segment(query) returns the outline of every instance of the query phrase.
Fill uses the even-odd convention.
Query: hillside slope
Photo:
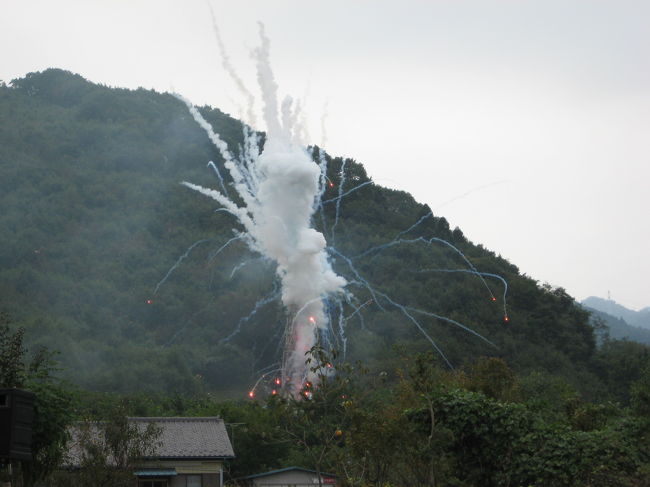
[[[622,339],[629,340],[648,345],[650,345],[650,330],[636,326],[631,325],[621,318],[617,318],[607,313],[585,306],[585,309],[591,313],[592,322],[597,320],[605,326],[606,326],[610,338],[621,340]]]
[[[123,391],[243,391],[259,369],[278,361],[280,336],[286,317],[278,304],[267,304],[250,320],[242,320],[262,297],[273,292],[273,267],[236,243],[214,257],[214,253],[233,236],[234,221],[213,202],[179,185],[182,180],[217,187],[215,175],[205,164],[211,160],[223,168],[223,161],[181,102],[171,96],[141,89],[132,91],[96,85],[66,71],[52,69],[0,86],[0,291],[0,306],[26,327],[32,344],[57,349],[70,378],[88,389]],[[424,316],[421,322],[455,367],[485,355],[502,356],[520,373],[539,369],[563,377],[595,395],[601,386],[593,365],[597,344],[586,313],[564,290],[542,286],[501,257],[466,240],[459,228],[452,231],[443,216],[427,218],[402,238],[443,238],[463,251],[479,271],[501,275],[508,281],[508,322],[504,321],[500,281],[488,276],[496,303],[475,274],[440,272],[468,267],[447,245],[415,243],[399,245],[353,260],[362,276],[398,303],[454,319],[491,340],[494,346],[444,321]],[[351,257],[393,239],[431,211],[406,193],[370,184],[342,200],[340,219],[333,234],[335,204],[326,205],[314,223],[343,254]],[[347,322],[347,359],[361,359],[374,368],[386,365],[400,354],[431,349],[429,343],[397,307],[369,305]],[[233,148],[241,141],[241,123],[216,109],[204,106],[200,111]],[[345,169],[350,187],[370,180],[363,167],[349,160]],[[336,187],[327,190],[325,200],[337,196],[342,159],[330,160],[328,175]],[[359,304],[371,299],[367,290],[353,284],[350,288]],[[343,257],[332,262],[337,271],[355,281]],[[155,288],[189,247],[193,248],[154,295]]]
[[[593,296],[582,300],[583,305],[607,314],[615,318],[621,319],[631,326],[650,329],[650,306],[637,311],[631,310],[610,299],[605,299]]]

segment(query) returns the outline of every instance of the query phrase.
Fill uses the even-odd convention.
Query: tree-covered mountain
[[[80,76],[52,68],[0,86],[0,306],[25,327],[32,346],[44,345],[59,352],[67,375],[82,386],[93,390],[191,392],[200,390],[242,393],[262,369],[278,361],[286,315],[276,301],[263,305],[255,315],[245,319],[260,299],[274,293],[274,268],[237,241],[215,255],[233,236],[234,220],[210,200],[178,184],[185,180],[206,186],[218,186],[208,160],[223,170],[223,160],[181,102],[172,96],[151,91],[117,89],[90,83]],[[369,184],[341,200],[340,217],[334,231],[336,204],[325,204],[313,223],[342,254],[351,258],[361,276],[400,304],[453,319],[487,338],[492,344],[452,324],[423,314],[421,324],[455,367],[473,362],[479,356],[501,356],[518,374],[540,372],[563,377],[590,397],[605,397],[619,373],[610,371],[622,353],[634,353],[641,364],[646,348],[630,350],[612,341],[599,350],[588,313],[562,289],[542,285],[493,252],[467,241],[460,229],[451,229],[443,216],[423,217],[431,211],[406,193]],[[357,312],[346,310],[347,359],[364,361],[369,367],[393,369],[401,356],[430,350],[431,345],[407,317],[388,302],[369,304],[371,297],[342,256],[332,260],[335,270],[348,278],[356,304],[369,303]],[[242,142],[242,123],[216,109],[202,106],[201,113],[234,149]],[[500,275],[508,282],[508,321],[504,320],[501,280],[485,275],[497,301],[457,253],[434,238],[446,240],[461,250],[480,272]],[[348,160],[345,166],[345,190],[371,180],[361,164]],[[337,198],[343,159],[329,157],[328,177],[335,187],[327,189],[324,200]],[[362,255],[365,251],[400,236],[413,242]]]
[[[590,296],[582,301],[583,305],[590,308],[607,314],[615,318],[621,319],[631,326],[650,329],[650,306],[637,311],[631,310],[613,300]]]

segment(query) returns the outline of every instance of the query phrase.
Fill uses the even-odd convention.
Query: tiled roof
[[[173,417],[169,418],[163,417],[156,418],[146,417],[137,417],[129,418],[129,422],[137,424],[143,428],[152,423],[162,430],[159,439],[161,445],[156,452],[156,458],[222,458],[235,457],[223,420],[216,417]]]
[[[153,424],[160,429],[160,434],[157,438],[158,445],[153,456],[157,459],[210,459],[233,458],[234,454],[223,420],[216,417],[133,417],[128,419],[129,423],[137,425],[139,429],[144,430],[149,424]],[[66,467],[77,467],[81,465],[82,452],[80,442],[83,429],[89,430],[91,439],[100,439],[101,423],[97,422],[89,424],[78,423],[70,428],[70,438],[65,463]]]

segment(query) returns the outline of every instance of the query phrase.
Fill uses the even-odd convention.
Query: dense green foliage
[[[650,387],[650,367],[631,386],[634,407],[626,408],[614,403],[595,404],[582,400],[576,390],[564,381],[541,372],[517,377],[502,359],[483,357],[462,370],[441,371],[431,353],[404,361],[399,369],[374,373],[364,367],[338,366],[335,375],[320,373],[320,387],[306,389],[310,399],[296,399],[274,396],[258,401],[219,402],[207,396],[173,399],[141,395],[124,398],[108,395],[90,395],[81,402],[100,416],[108,414],[118,401],[132,414],[205,416],[217,415],[226,419],[237,457],[228,464],[231,481],[243,476],[295,465],[337,475],[342,486],[579,486],[650,486]],[[323,360],[330,361],[319,349],[312,354],[314,371],[321,372]]]
[[[236,242],[214,259],[211,254],[233,236],[234,220],[223,212],[214,212],[215,203],[179,185],[183,179],[208,186],[218,184],[206,163],[211,160],[223,169],[222,160],[181,102],[169,95],[140,89],[132,91],[91,84],[76,74],[52,69],[0,86],[0,292],[0,307],[11,312],[26,328],[31,343],[59,350],[69,378],[86,388],[101,391],[242,394],[261,368],[277,361],[285,314],[277,304],[265,305],[253,319],[240,322],[259,298],[273,291],[274,268]],[[480,271],[500,274],[509,282],[509,321],[504,322],[499,281],[488,279],[498,300],[494,303],[480,280],[470,273],[436,272],[441,269],[467,269],[466,263],[445,244],[416,242],[355,258],[355,265],[368,281],[400,303],[454,319],[488,338],[494,346],[451,324],[426,316],[421,322],[455,367],[483,354],[503,357],[519,375],[538,370],[562,377],[592,399],[607,397],[607,381],[588,314],[561,289],[542,286],[499,256],[466,240],[459,229],[451,230],[444,217],[427,218],[402,238],[443,238],[462,250]],[[347,196],[341,203],[341,216],[333,236],[334,204],[326,204],[314,223],[343,254],[352,257],[395,237],[431,211],[407,194],[371,184]],[[398,364],[399,356],[430,350],[430,344],[404,315],[384,302],[384,311],[372,303],[347,322],[348,360],[362,360],[374,371]],[[217,110],[203,106],[202,113],[233,148],[241,141],[242,124]],[[350,160],[345,167],[346,190],[369,179],[362,165]],[[328,176],[336,187],[327,189],[324,200],[337,196],[342,159],[330,159]],[[197,243],[155,294],[156,286],[192,244]],[[353,284],[349,287],[360,304],[371,299],[367,290]],[[332,262],[336,270],[352,280],[353,275],[343,258]],[[232,271],[243,259],[249,262],[233,276]],[[622,379],[618,387],[625,391],[631,380]],[[628,392],[616,392],[613,398],[625,400]],[[240,331],[227,340],[240,323]]]

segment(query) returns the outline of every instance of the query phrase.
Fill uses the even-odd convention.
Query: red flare
[[[493,296],[491,299],[493,302],[497,301],[496,297]]]
[[[330,182],[329,185],[330,188],[333,188],[334,187],[334,183]]]
[[[250,399],[254,398],[255,393],[254,392],[252,389],[248,394],[249,398],[252,398]]]
[[[309,319],[309,321],[313,324],[315,324],[315,320],[316,321],[314,316],[310,316]]]
[[[327,363],[326,366],[326,367],[331,368],[333,367],[331,363]]]
[[[272,391],[272,395],[277,395],[277,390],[273,389]]]
[[[146,302],[146,304],[153,304],[153,300],[151,299],[147,299]]]
[[[281,379],[279,378],[275,378],[274,382],[275,382],[276,385],[280,385],[281,383]]]
[[[505,322],[509,322],[509,318],[506,314],[506,316],[504,316],[504,320]]]
[[[305,388],[310,388],[312,387],[312,383],[308,381],[305,384]]]

